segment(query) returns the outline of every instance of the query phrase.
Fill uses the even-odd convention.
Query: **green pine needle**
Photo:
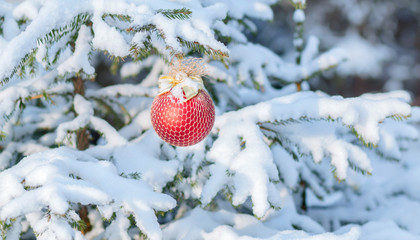
[[[82,220],[77,220],[79,221],[72,221],[71,223],[72,227],[79,230],[79,231],[83,231],[87,229],[87,227],[86,223]]]
[[[131,20],[132,20],[130,16],[126,15],[118,14],[114,14],[106,13],[102,15],[102,19],[106,19],[104,18],[109,17],[115,20],[117,20],[125,22],[131,22]]]
[[[4,22],[4,16],[1,16],[0,19],[0,35],[3,35],[3,26],[2,26]]]
[[[137,172],[133,172],[133,173],[128,174],[130,178],[137,180],[141,179],[141,173]]]
[[[192,13],[192,11],[186,8],[181,8],[183,9],[161,9],[156,12],[159,13],[160,13],[166,17],[174,20],[176,19],[181,20],[185,20],[190,18]]]
[[[228,177],[232,177],[235,176],[235,172],[234,172],[227,170],[226,169],[226,174]]]
[[[146,24],[148,25],[139,26],[141,27],[137,26],[132,26],[126,29],[126,32],[150,32],[157,31],[157,29],[155,25],[151,24]]]
[[[349,166],[352,170],[358,173],[361,173],[363,175],[367,175],[371,176],[372,174],[372,173],[366,170],[361,168],[358,166],[353,162],[349,160],[348,159]]]
[[[406,120],[412,116],[410,115],[394,114],[388,117],[389,118],[390,118],[396,121],[401,121]]]
[[[69,24],[53,29],[48,33],[44,36],[38,39],[37,40],[38,44],[52,44],[60,40],[64,36],[72,32],[76,32],[80,27],[80,26],[89,22],[91,15],[87,13],[77,14]],[[0,81],[2,85],[6,83],[16,74],[23,77],[27,71],[29,66],[29,73],[33,74],[36,72],[35,65],[35,57],[37,49],[34,48],[22,58],[18,65],[12,70],[11,74],[6,77]]]
[[[76,16],[75,16],[70,24],[65,25],[61,27],[56,28],[52,30],[45,36],[39,39],[38,38],[38,43],[46,44],[50,44],[56,42],[64,36],[80,28],[81,25],[86,24],[90,21],[91,15],[87,13],[83,13]]]
[[[147,40],[142,43],[143,46],[141,48],[139,45],[135,44],[131,45],[130,50],[130,52],[133,57],[136,61],[145,59],[146,58],[153,54],[158,52],[157,49],[154,48],[151,43],[151,38],[149,37],[148,36]]]
[[[296,3],[292,0],[289,0],[289,1],[293,6],[295,9],[304,9],[306,8],[306,4],[302,4],[301,2]]]
[[[219,50],[216,50],[210,47],[205,45],[201,45],[200,43],[196,42],[187,41],[179,37],[178,36],[178,40],[181,44],[181,45],[185,46],[195,52],[199,52],[199,53],[207,55],[213,57],[213,59],[223,59],[229,56],[228,55],[228,54]],[[174,55],[176,54],[174,50]]]
[[[228,54],[219,50],[215,50],[209,46],[203,45],[197,42],[188,41],[178,37],[178,41],[181,45],[186,47],[192,51],[207,55],[219,60],[226,58]],[[151,55],[151,54],[155,54],[160,53],[152,46],[150,34],[145,41],[141,43],[144,46],[140,46],[134,43],[130,48],[130,51],[134,58],[134,59],[139,60],[143,59]],[[126,29],[127,32],[141,32],[156,33],[156,36],[160,39],[165,40],[165,36],[163,32],[156,28],[156,26],[152,24],[148,24],[140,27],[132,26]],[[174,50],[169,46],[167,48],[172,50],[171,53],[174,56],[183,56],[184,54]],[[167,13],[162,10],[161,13]]]
[[[385,160],[394,162],[398,162],[401,160],[395,157],[392,157],[387,155],[383,152],[378,149],[376,149],[375,153],[381,158]]]
[[[10,219],[7,224],[5,221],[0,221],[0,230],[2,239],[6,240],[5,239],[7,238],[7,234],[9,230],[10,230],[13,225],[13,223],[17,220],[15,219]]]
[[[365,146],[369,148],[377,148],[377,144],[372,143],[365,140],[356,130],[353,126],[349,126],[348,125],[349,129],[350,127],[352,132],[358,140]]]
[[[0,141],[5,139],[6,137],[6,133],[2,131],[0,131]]]

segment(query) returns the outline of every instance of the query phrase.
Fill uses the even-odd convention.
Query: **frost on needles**
[[[34,235],[38,239],[127,239],[145,237],[152,239],[239,239],[246,236],[258,239],[314,239],[356,239],[377,230],[379,225],[374,218],[364,222],[345,220],[355,225],[338,226],[331,232],[322,221],[325,212],[305,214],[301,209],[312,196],[312,202],[345,194],[350,199],[356,196],[357,174],[373,175],[379,158],[398,160],[409,143],[419,136],[412,124],[420,119],[419,109],[410,107],[408,93],[400,91],[380,94],[367,94],[354,98],[328,95],[320,91],[310,91],[307,81],[320,74],[339,65],[348,58],[348,49],[334,48],[324,52],[319,51],[320,40],[315,36],[303,37],[306,1],[289,1],[296,8],[293,17],[296,25],[294,43],[296,58],[291,61],[278,55],[264,46],[248,41],[249,32],[258,32],[253,19],[263,21],[272,20],[274,0],[225,1],[211,0],[171,1],[167,0],[141,1],[118,0],[32,1],[13,2],[0,0],[0,233],[3,239],[29,238]],[[159,139],[150,124],[150,104],[157,91],[157,78],[168,71],[168,62],[173,58],[198,54],[206,59],[210,71],[204,82],[216,104],[216,121],[211,134],[202,143],[186,148],[171,146]],[[111,71],[118,72],[122,78],[142,76],[138,83],[117,83],[106,87],[91,82],[96,78],[95,68],[104,55],[112,59]],[[391,231],[411,236],[412,227],[403,228],[390,221],[387,226]],[[382,195],[386,196],[401,189],[402,182],[397,181],[391,189],[384,189]],[[406,192],[420,201],[418,194],[408,185]],[[406,120],[412,114],[411,122]]]

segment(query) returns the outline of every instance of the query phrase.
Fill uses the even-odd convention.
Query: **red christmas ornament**
[[[176,146],[188,146],[196,144],[205,138],[210,132],[215,120],[215,109],[212,99],[204,88],[201,78],[204,72],[203,63],[202,59],[193,59],[189,58],[179,62],[178,66],[171,65],[170,75],[165,76],[161,76],[159,80],[160,94],[156,96],[152,104],[151,111],[151,119],[153,127],[159,137],[169,144]]]
[[[190,100],[181,102],[178,98],[173,95],[170,91],[156,97],[153,102],[151,110],[151,118],[153,127],[158,135],[166,142],[172,145],[179,146],[188,146],[196,144],[205,138],[209,133],[214,123],[215,117],[215,111],[213,103],[208,93],[204,90],[199,90],[198,94]]]

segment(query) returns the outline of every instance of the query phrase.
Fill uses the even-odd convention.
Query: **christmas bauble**
[[[158,135],[166,142],[175,146],[188,146],[196,144],[205,138],[209,133],[214,123],[215,117],[215,109],[211,98],[207,92],[203,89],[200,89],[197,95],[188,100],[174,96],[171,91],[166,92],[155,97],[151,109],[151,119],[153,127]]]

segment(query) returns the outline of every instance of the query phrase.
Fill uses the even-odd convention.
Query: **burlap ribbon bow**
[[[185,98],[187,101],[197,95],[200,90],[204,89],[204,85],[201,76],[205,75],[206,71],[203,58],[186,58],[171,63],[170,69],[168,75],[164,75],[160,76],[158,84],[159,88],[159,95],[167,92],[172,90],[176,86],[180,84],[180,86],[185,94]]]

